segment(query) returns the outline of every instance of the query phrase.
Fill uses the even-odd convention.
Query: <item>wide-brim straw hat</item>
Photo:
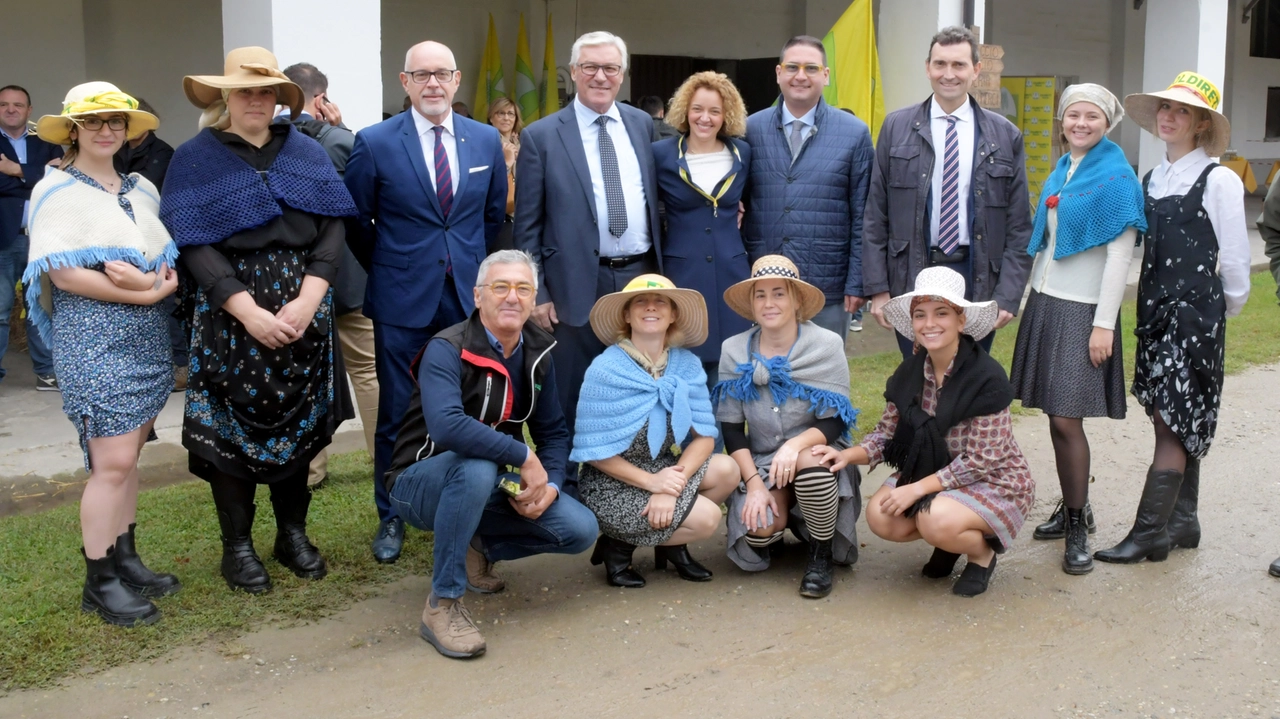
[[[1124,99],[1124,106],[1130,118],[1143,129],[1158,137],[1156,115],[1162,102],[1169,100],[1208,110],[1212,121],[1212,134],[1211,143],[1201,145],[1209,157],[1220,157],[1229,145],[1231,128],[1228,120],[1219,110],[1222,94],[1213,82],[1194,72],[1187,71],[1178,74],[1173,83],[1165,91],[1131,94]]]
[[[911,301],[917,297],[937,298],[961,308],[966,321],[961,331],[979,341],[994,330],[999,311],[997,302],[993,300],[982,302],[971,302],[965,299],[965,281],[962,275],[947,267],[930,267],[921,270],[916,279],[914,290],[890,299],[883,308],[884,317],[893,325],[897,332],[910,341],[915,342],[911,312]]]
[[[69,90],[64,100],[62,112],[57,115],[44,115],[37,122],[37,135],[41,139],[56,145],[66,145],[70,143],[69,135],[73,125],[74,119],[91,115],[125,114],[128,118],[127,139],[135,139],[144,133],[159,128],[159,119],[154,114],[140,110],[138,101],[109,82],[94,81],[75,86]]]
[[[630,281],[623,290],[603,296],[596,301],[590,313],[590,324],[597,338],[606,345],[613,345],[627,328],[624,312],[628,302],[638,296],[646,294],[657,294],[668,298],[676,307],[676,317],[674,325],[684,338],[682,346],[692,347],[704,344],[708,335],[708,315],[705,301],[702,295],[696,290],[678,288],[666,277],[656,274],[643,274]]]
[[[797,267],[791,260],[781,255],[767,255],[760,258],[753,264],[750,277],[731,286],[723,293],[723,300],[732,310],[752,322],[756,321],[753,310],[752,295],[755,282],[762,279],[785,279],[793,286],[798,304],[798,321],[803,322],[810,320],[822,310],[826,302],[824,293],[816,287],[802,280]]]
[[[233,49],[226,56],[223,75],[192,75],[184,77],[183,84],[184,91],[190,102],[202,110],[222,100],[222,90],[272,86],[276,87],[277,104],[288,106],[294,118],[301,112],[305,103],[302,89],[281,72],[275,55],[267,49],[255,46]]]

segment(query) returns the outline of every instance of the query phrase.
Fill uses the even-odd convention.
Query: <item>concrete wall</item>
[[[1225,112],[1232,124],[1232,140],[1229,146],[1245,157],[1252,159],[1269,159],[1280,158],[1280,141],[1263,142],[1268,88],[1280,86],[1280,60],[1250,57],[1249,50],[1251,24],[1240,23],[1237,11],[1233,8],[1229,20],[1228,32],[1234,36],[1231,63],[1230,86],[1224,89]],[[1259,184],[1266,179],[1264,175],[1258,177]]]
[[[32,121],[41,115],[58,113],[66,93],[72,86],[98,77],[89,78],[86,73],[83,12],[81,0],[42,0],[37,7],[21,9],[7,7],[0,27],[0,85],[16,84],[24,87],[32,94]]]

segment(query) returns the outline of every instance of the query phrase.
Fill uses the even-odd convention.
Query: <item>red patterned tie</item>
[[[438,125],[432,128],[435,134],[434,158],[436,179],[436,191],[442,213],[446,218],[450,213],[453,197],[453,192],[449,161],[443,145],[443,127]]]

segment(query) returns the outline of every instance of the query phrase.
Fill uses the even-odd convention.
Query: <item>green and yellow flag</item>
[[[850,109],[869,126],[873,141],[878,137],[878,133],[885,117],[884,101],[875,35],[872,0],[854,0],[822,40],[831,70],[830,83],[824,91],[824,99],[832,106]]]
[[[487,122],[489,103],[498,97],[506,94],[503,77],[503,73],[499,47],[493,15],[489,13],[489,21],[488,34],[482,58],[482,62],[477,80],[477,90],[475,103],[471,115],[480,122]]]
[[[538,87],[538,103],[540,107],[540,117],[547,117],[560,110],[559,102],[557,73],[555,57],[551,15],[548,13],[542,79]]]
[[[538,88],[534,78],[529,47],[523,13],[520,15],[516,54],[514,99],[520,110],[523,121],[526,125],[538,119],[540,115]]]

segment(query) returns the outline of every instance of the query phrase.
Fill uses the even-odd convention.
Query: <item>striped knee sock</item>
[[[805,520],[809,534],[816,541],[830,540],[834,535],[838,504],[838,493],[836,477],[824,467],[814,467],[798,472],[794,480],[796,501]]]
[[[779,531],[767,537],[760,537],[749,534],[744,535],[749,546],[758,549],[765,548],[782,540],[783,536],[783,532]]]

